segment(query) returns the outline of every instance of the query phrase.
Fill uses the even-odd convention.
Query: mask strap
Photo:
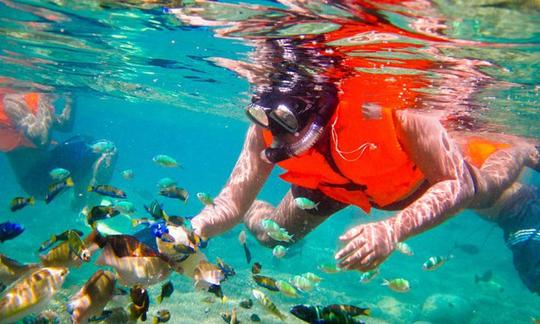
[[[334,143],[334,148],[341,158],[349,162],[354,162],[361,158],[367,149],[374,150],[379,147],[374,143],[368,142],[362,144],[358,147],[352,150],[348,151],[344,151],[339,148],[339,141],[335,127],[339,118],[339,111],[340,107],[338,106],[336,113],[336,117],[333,122],[331,128],[331,133],[332,139]],[[360,153],[356,157],[351,159],[346,157],[345,158],[345,154],[349,155],[357,152]]]

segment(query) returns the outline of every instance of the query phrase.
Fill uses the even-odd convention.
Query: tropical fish
[[[130,318],[133,320],[139,320],[146,321],[147,317],[147,313],[149,308],[149,297],[148,293],[146,289],[140,285],[134,285],[130,290],[130,295],[132,303],[130,305]]]
[[[13,198],[10,204],[10,210],[13,212],[20,210],[30,204],[33,205],[35,204],[35,201],[34,197],[30,197],[26,198],[22,197],[17,197]]]
[[[113,317],[114,314],[115,316],[115,311],[114,309],[112,310],[103,310],[101,314],[96,316],[90,317],[88,320],[88,322],[98,322],[105,321]],[[118,321],[114,322],[112,323],[127,322],[128,318],[128,316],[125,316],[125,320],[121,321]]]
[[[21,276],[29,271],[34,270],[40,265],[36,264],[23,264],[0,253],[0,282],[6,285],[10,284],[21,277]]]
[[[53,248],[45,254],[39,256],[43,265],[48,266],[55,266],[70,267],[79,268],[82,264],[83,260],[71,246],[70,242],[64,241],[58,245]]]
[[[284,242],[293,242],[293,235],[291,235],[284,229],[280,229],[279,231],[271,232],[273,231],[267,232],[268,236],[277,241]]]
[[[279,289],[276,285],[276,280],[270,277],[259,275],[252,275],[253,280],[260,286],[270,290],[273,291],[279,291]]]
[[[279,310],[273,302],[261,291],[256,289],[252,289],[252,293],[255,299],[271,314],[277,317],[282,320],[286,319],[285,318],[285,315],[279,311]]]
[[[394,291],[402,293],[407,292],[410,290],[410,286],[409,282],[405,279],[399,278],[391,280],[389,280],[383,279],[383,283],[382,284],[383,286],[387,286]]]
[[[396,245],[396,249],[403,254],[410,256],[414,255],[414,253],[410,246],[407,244],[403,242],[398,242]]]
[[[114,217],[120,214],[118,210],[111,206],[94,206],[86,215],[87,224],[90,225],[94,229],[97,221],[106,219]]]
[[[289,297],[297,298],[299,296],[295,287],[287,282],[282,280],[278,280],[274,283],[280,292]]]
[[[90,146],[93,152],[98,154],[115,153],[116,151],[116,147],[113,142],[109,141],[110,140],[102,139],[104,140],[99,140],[95,142],[91,145]]]
[[[319,203],[316,203],[309,199],[304,197],[298,197],[294,199],[294,201],[297,207],[303,210],[306,210],[317,209]]]
[[[247,239],[245,231],[241,231],[239,234],[238,238],[240,243],[242,244],[244,251],[247,263],[250,264],[251,258],[252,258],[251,253],[247,244]]]
[[[40,245],[39,252],[43,252],[47,250],[51,247],[56,243],[59,242],[66,241],[68,240],[69,232],[73,231],[81,237],[83,236],[83,232],[75,229],[70,229],[72,230],[67,230],[57,235],[53,234],[50,239],[44,242]]]
[[[437,256],[431,257],[425,262],[424,262],[422,266],[423,270],[432,271],[437,269],[445,263],[445,262],[453,257],[454,256],[450,255],[447,257],[441,256]]]
[[[354,318],[355,315],[349,313],[336,307],[328,306],[327,307],[318,305],[314,306],[304,305],[297,305],[290,308],[290,313],[296,317],[304,321],[309,323],[326,324],[358,324],[363,322]]]
[[[48,204],[60,193],[65,189],[71,187],[75,186],[71,177],[68,177],[68,178],[62,181],[54,182],[48,186],[48,192],[46,193],[45,200],[46,204]]]
[[[181,268],[169,258],[141,242],[133,236],[127,235],[115,235],[103,236],[94,230],[87,239],[87,240],[98,245],[103,250],[95,264],[102,266],[111,266],[117,271],[119,283],[125,286],[133,286],[137,284],[144,286],[149,286],[165,280],[173,270],[182,272]]]
[[[318,266],[318,268],[319,270],[328,274],[334,274],[339,272],[342,270],[337,265],[333,264],[322,264]]]
[[[69,177],[71,172],[63,168],[54,168],[56,169],[52,169],[49,173],[50,176],[53,181],[62,181]]]
[[[116,280],[115,275],[111,272],[102,270],[98,270],[92,275],[81,289],[73,296],[70,299],[66,306],[67,311],[71,316],[72,323],[86,323],[91,318],[101,315],[107,303],[112,299],[115,289]]]
[[[214,200],[213,199],[209,194],[201,192],[200,192],[196,194],[197,197],[202,204],[206,206],[215,206]]]
[[[165,323],[169,321],[171,317],[170,311],[168,310],[161,310],[157,312],[157,315],[153,317],[152,324]]]
[[[0,223],[0,243],[13,239],[21,234],[24,230],[24,226],[20,224],[7,221],[8,222]]]
[[[122,171],[121,170],[121,175],[123,179],[128,180],[132,180],[134,177],[134,171],[131,169],[127,169]]]
[[[261,221],[261,223],[262,227],[268,232],[275,232],[280,230],[282,228],[276,222],[271,219],[265,219]]]
[[[201,260],[196,268],[194,273],[195,285],[196,287],[208,290],[209,286],[214,285],[219,286],[224,279],[225,279],[225,275],[221,269],[205,260]]]
[[[248,300],[243,300],[239,303],[240,307],[244,308],[245,309],[250,309],[253,305],[253,301],[250,299],[246,299]]]
[[[160,179],[157,184],[157,187],[161,189],[163,188],[167,188],[176,186],[177,184],[178,183],[174,180],[168,177],[167,177]]]
[[[161,288],[161,293],[157,298],[158,303],[161,304],[164,298],[167,298],[171,296],[174,291],[174,287],[171,281],[170,280],[163,284]]]
[[[531,319],[533,323],[534,324],[540,324],[540,318],[537,318],[531,317]]]
[[[125,192],[120,189],[110,185],[96,185],[94,186],[88,186],[87,189],[88,192],[94,192],[99,194],[102,195],[115,198],[126,198],[127,196]]]
[[[144,205],[145,210],[156,220],[163,219],[167,220],[168,216],[167,215],[163,209],[163,204],[159,203],[157,200],[153,200],[149,206]]]
[[[168,155],[161,154],[153,157],[153,162],[154,162],[159,165],[165,167],[178,167],[180,166],[176,160]]]
[[[281,245],[276,245],[273,249],[273,256],[277,258],[281,258],[286,254],[287,250],[288,249]]]
[[[114,208],[124,215],[129,215],[127,216],[134,214],[136,210],[134,205],[132,202],[128,201],[118,201],[114,203]]]
[[[360,282],[365,284],[371,281],[377,277],[381,271],[377,268],[366,272],[361,273]]]
[[[475,274],[475,283],[483,282],[487,282],[491,280],[493,276],[493,272],[491,269],[486,271],[480,276]]]
[[[179,187],[173,186],[175,187],[170,187],[164,188],[159,190],[159,194],[166,197],[171,198],[178,199],[186,203],[189,197],[189,193],[184,189]]]
[[[256,262],[253,265],[251,270],[252,274],[259,274],[262,268],[262,265],[260,263]]]
[[[64,267],[43,267],[27,273],[9,286],[0,297],[0,323],[10,323],[15,322],[33,313],[39,313],[42,309],[48,305],[54,295],[60,290],[69,271]]]
[[[225,276],[225,279],[232,276],[236,275],[236,273],[233,267],[225,263],[219,258],[216,259],[217,266],[221,269]]]
[[[363,308],[351,305],[341,304],[334,304],[326,306],[326,308],[331,310],[344,312],[349,315],[354,317],[357,316],[361,315],[366,316],[370,316],[371,312],[372,311],[368,308]]]
[[[318,283],[323,280],[322,279],[322,278],[311,272],[310,272],[303,274],[303,277],[307,279],[313,283]]]
[[[186,218],[181,216],[168,216],[167,219],[167,224],[170,225],[178,226],[182,226],[186,225]]]
[[[303,292],[307,292],[312,290],[314,285],[313,282],[302,276],[296,275],[291,280],[292,285],[293,285],[299,290]]]

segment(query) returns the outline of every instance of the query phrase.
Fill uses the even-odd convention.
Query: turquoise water
[[[146,216],[142,206],[157,197],[169,214],[193,216],[202,208],[194,193],[203,191],[217,196],[237,160],[249,122],[241,109],[250,99],[250,84],[234,74],[204,60],[211,56],[246,60],[251,48],[238,39],[215,38],[212,28],[183,26],[173,17],[162,13],[162,5],[99,6],[99,2],[65,3],[61,1],[0,1],[0,75],[13,80],[1,85],[23,90],[38,88],[60,94],[71,93],[75,101],[74,130],[69,133],[53,132],[53,138],[59,142],[79,133],[113,141],[118,149],[118,159],[110,184],[124,189],[137,208],[136,217]],[[315,290],[297,299],[266,292],[283,312],[299,303],[316,304],[348,303],[372,309],[372,318],[362,318],[369,323],[409,323],[422,320],[422,305],[430,295],[441,293],[462,297],[472,311],[470,317],[455,319],[457,323],[530,323],[532,317],[540,316],[540,299],[525,288],[513,266],[511,253],[504,243],[501,229],[468,211],[463,212],[438,227],[407,241],[416,253],[412,257],[394,252],[381,267],[381,276],[369,284],[360,284],[358,272],[326,274],[317,270],[318,265],[331,262],[338,247],[337,237],[353,225],[392,214],[376,211],[368,217],[356,208],[350,207],[335,215],[291,249],[290,255],[279,261],[272,257],[272,250],[258,245],[253,235],[247,238],[255,259],[261,263],[265,274],[284,280],[311,270],[324,278]],[[537,138],[540,131],[539,114],[540,10],[534,1],[512,6],[469,6],[465,3],[439,1],[436,14],[453,22],[444,33],[453,38],[487,42],[493,46],[462,45],[444,48],[444,56],[490,62],[478,68],[488,76],[471,96],[469,106],[482,107],[471,114],[483,123],[481,128]],[[155,301],[161,285],[150,287],[151,304],[149,315],[164,308],[171,310],[171,323],[221,323],[220,313],[249,297],[254,284],[237,238],[244,225],[238,225],[233,230],[211,240],[205,252],[212,262],[217,256],[236,268],[237,275],[222,284],[229,301],[209,304],[201,301],[209,294],[195,290],[190,279],[177,274],[170,276],[176,287],[173,296],[158,306]],[[24,224],[26,231],[15,239],[0,244],[0,252],[22,262],[37,262],[37,246],[53,234],[73,227],[89,232],[83,217],[70,208],[71,191],[65,193],[48,205],[41,202],[12,214],[7,207],[12,197],[24,195],[3,153],[0,157],[0,186],[5,208],[0,211],[0,223],[9,220]],[[62,323],[68,323],[68,316],[61,306],[97,268],[92,262],[72,270],[62,290],[48,307],[58,313]],[[156,195],[156,182],[163,177],[172,177],[192,195],[187,205]],[[289,187],[276,176],[282,171],[275,170],[258,198],[276,205]],[[396,293],[381,285],[381,278],[403,277],[411,282],[411,291],[405,294]],[[421,264],[431,256],[451,253],[456,256],[434,272],[422,271]],[[164,169],[152,162],[152,156],[165,153],[174,157],[183,165],[183,169]],[[257,304],[250,310],[239,309],[240,321],[248,324],[250,314],[256,313],[267,323],[278,322]],[[473,277],[493,269],[493,279],[503,287],[503,291],[476,284]],[[129,233],[133,230],[127,218],[119,216],[106,224]],[[387,15],[395,25],[406,25],[415,18],[393,14],[389,7]],[[481,250],[476,255],[453,248],[455,243],[473,244]],[[540,179],[537,174],[525,172],[523,182],[538,184]],[[136,176],[130,181],[123,180],[119,172],[132,168]],[[448,322],[452,322],[458,311],[449,306]],[[289,314],[286,323],[301,322]],[[116,303],[126,307],[129,302],[124,300]],[[257,2],[266,5],[278,5],[271,2]]]

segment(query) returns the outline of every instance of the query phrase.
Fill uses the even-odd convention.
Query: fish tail
[[[28,203],[32,205],[36,204],[35,203],[35,198],[32,196],[28,198]]]
[[[384,286],[388,286],[390,283],[388,280],[383,278],[382,281],[383,281],[381,285]]]
[[[371,309],[367,308],[368,309],[363,310],[362,315],[369,316],[371,316]]]
[[[131,221],[132,227],[136,227],[138,224],[138,220],[136,219],[132,219]]]
[[[94,186],[91,186],[91,185],[87,187],[87,191],[90,192],[94,191]]]
[[[65,180],[66,186],[71,187],[75,186],[74,185],[73,179],[70,177]]]
[[[163,218],[167,221],[169,221],[169,217],[170,218],[168,214],[163,210],[162,213]]]
[[[152,324],[158,324],[159,322],[159,318],[156,316],[154,316],[152,320]]]

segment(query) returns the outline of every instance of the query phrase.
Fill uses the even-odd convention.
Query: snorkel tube
[[[301,139],[294,143],[273,148],[268,148],[261,152],[261,158],[268,163],[277,163],[287,159],[293,156],[297,156],[303,154],[315,145],[324,132],[324,128],[328,123],[333,114],[338,102],[337,97],[337,92],[334,86],[329,87],[325,87],[316,103],[320,108],[314,120],[310,126],[309,129]]]

